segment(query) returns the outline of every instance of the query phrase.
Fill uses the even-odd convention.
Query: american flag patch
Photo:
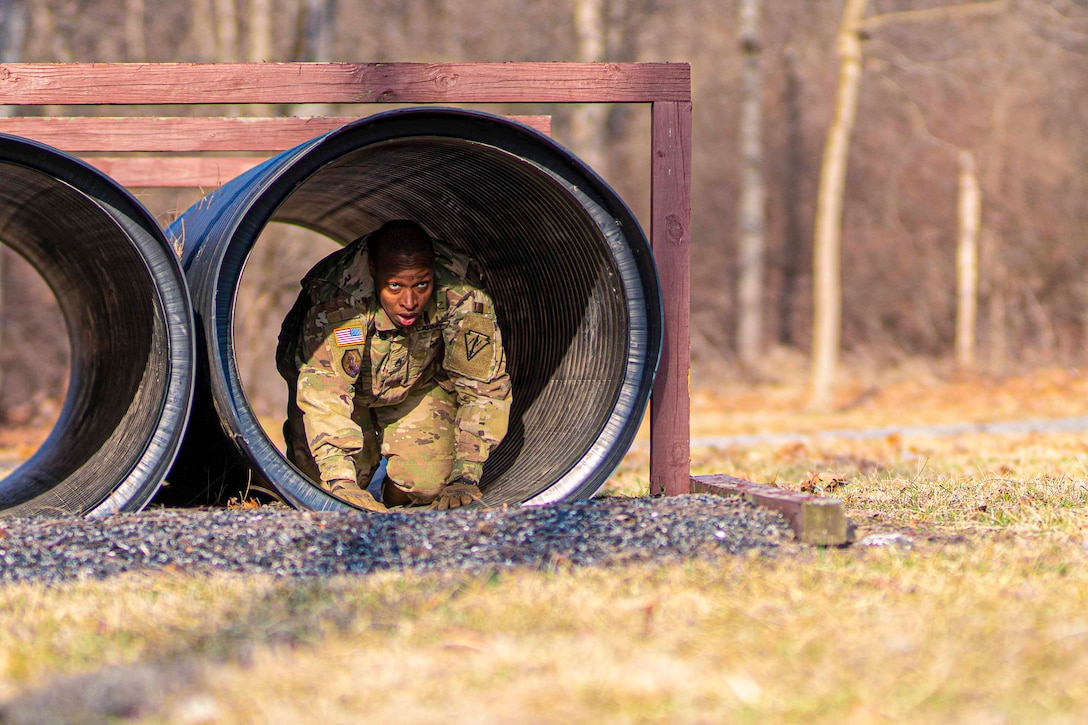
[[[360,326],[346,326],[334,330],[336,344],[341,347],[359,345],[364,342],[363,328]]]

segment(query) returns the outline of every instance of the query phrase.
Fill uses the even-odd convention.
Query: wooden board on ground
[[[755,504],[780,512],[785,516],[799,541],[808,544],[827,546],[839,546],[849,543],[849,526],[841,500],[785,490],[772,485],[755,483],[723,474],[691,476],[691,492],[724,496],[731,495],[740,495]]]

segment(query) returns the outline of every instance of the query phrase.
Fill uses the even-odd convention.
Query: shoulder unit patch
[[[449,372],[487,383],[493,379],[499,364],[500,349],[496,342],[497,329],[494,319],[485,315],[470,313],[464,317],[452,345],[448,346],[445,364]]]

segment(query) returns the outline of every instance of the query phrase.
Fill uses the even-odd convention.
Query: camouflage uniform
[[[434,291],[417,322],[409,328],[397,328],[381,306],[369,271],[365,238],[323,259],[302,280],[302,292],[283,324],[277,349],[277,368],[288,384],[290,398],[284,430],[288,458],[302,471],[327,489],[334,480],[352,480],[365,488],[382,455],[387,455],[387,475],[416,504],[433,500],[445,482],[461,477],[479,482],[484,461],[507,432],[512,390],[493,303],[483,288],[471,259],[435,242]]]

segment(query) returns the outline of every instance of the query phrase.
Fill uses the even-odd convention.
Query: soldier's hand
[[[445,484],[434,501],[430,505],[430,509],[441,510],[446,510],[468,505],[475,501],[481,500],[482,494],[477,484],[469,479],[459,477]]]
[[[377,513],[385,513],[389,510],[384,504],[378,501],[367,491],[361,489],[354,481],[346,480],[335,480],[328,485],[329,492],[334,496],[358,508]]]

